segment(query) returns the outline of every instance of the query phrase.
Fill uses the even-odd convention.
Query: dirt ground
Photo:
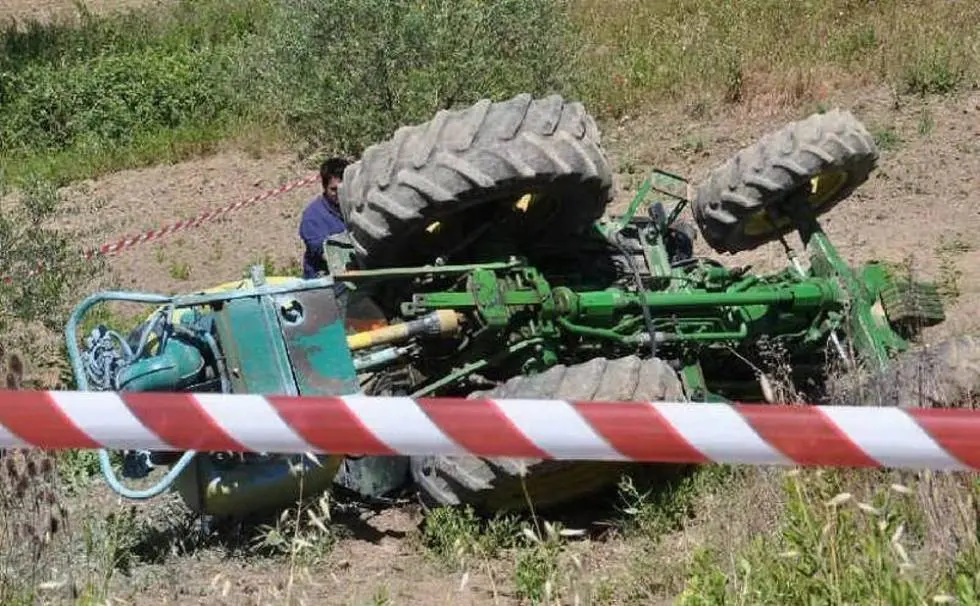
[[[927,340],[980,328],[980,208],[976,192],[980,190],[980,94],[933,102],[897,100],[886,91],[865,90],[829,98],[830,103],[852,110],[881,140],[881,162],[873,178],[852,197],[823,219],[824,227],[846,258],[855,263],[875,258],[899,261],[910,257],[921,275],[938,280],[953,295],[947,323],[927,334]],[[420,518],[412,508],[396,508],[354,524],[361,530],[338,544],[325,561],[303,574],[287,561],[225,559],[207,550],[142,567],[119,582],[119,603],[246,604],[283,603],[291,569],[295,574],[291,593],[307,603],[330,604],[400,603],[515,604],[506,563],[471,570],[466,580],[425,560],[413,540]],[[133,234],[233,202],[311,173],[287,154],[254,157],[243,153],[225,153],[204,160],[119,173],[66,189],[66,223],[84,231],[84,243],[92,247],[124,234]],[[109,286],[160,292],[188,291],[240,277],[250,264],[266,258],[281,266],[298,260],[302,250],[296,232],[301,209],[318,190],[315,185],[264,202],[197,229],[141,245],[110,260]],[[741,147],[790,120],[803,117],[809,110],[773,108],[740,109],[696,119],[677,111],[646,116],[605,127],[604,140],[614,166],[619,169],[617,206],[625,205],[650,167],[656,166],[688,176],[695,182]],[[574,547],[582,553],[582,578],[598,583],[624,565],[622,544],[583,541]],[[725,261],[775,268],[784,262],[779,246],[773,245]],[[693,542],[692,536],[677,538],[676,545]],[[113,500],[99,483],[96,491]]]

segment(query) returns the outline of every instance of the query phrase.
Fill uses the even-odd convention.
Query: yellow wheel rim
[[[516,203],[514,207],[516,211],[517,210],[521,211],[522,213],[526,213],[533,201],[533,196],[530,194],[524,194]]]
[[[833,171],[815,176],[810,182],[810,190],[806,201],[815,214],[820,214],[820,209],[834,199],[846,183],[849,175],[843,171]],[[764,209],[750,216],[746,221],[744,233],[749,236],[758,236],[785,229],[791,222],[791,218],[781,215],[773,220]]]

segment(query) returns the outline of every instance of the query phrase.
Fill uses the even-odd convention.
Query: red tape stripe
[[[245,452],[249,450],[223,430],[204,410],[192,394],[176,393],[134,392],[123,392],[118,394],[137,418],[151,431],[163,440],[178,449],[183,450]]]
[[[430,418],[444,433],[458,444],[475,455],[489,457],[500,456],[522,458],[550,458],[550,455],[539,448],[531,441],[509,420],[492,400],[484,399],[459,399],[449,398],[433,399],[421,398],[416,401]]]
[[[288,425],[309,444],[326,452],[356,455],[394,455],[398,454],[377,438],[347,406],[341,398],[322,397],[268,396],[266,398]]]
[[[160,238],[169,233],[173,233],[183,228],[196,227],[223,214],[288,192],[298,187],[309,185],[318,180],[318,174],[313,174],[303,179],[257,195],[247,200],[235,202],[224,207],[203,212],[195,217],[182,219],[168,225],[136,235],[122,237],[112,242],[107,242],[96,248],[83,252],[81,256],[86,260],[90,260],[97,256],[114,256],[140,243]],[[9,276],[5,276],[0,279],[5,284],[13,283],[13,279]],[[38,272],[32,272],[29,277],[46,270],[40,263]]]
[[[648,402],[621,402],[577,401],[571,403],[589,424],[621,454],[636,460],[652,460],[667,463],[706,463],[711,461],[693,446]]]
[[[911,408],[906,411],[918,424],[925,431],[949,454],[975,469],[980,469],[980,447],[978,447],[978,435],[980,435],[980,425],[978,425],[978,411],[966,409],[929,409]]]
[[[9,391],[4,393],[0,403],[0,423],[23,441],[45,449],[66,449],[79,448],[96,449],[102,447],[70,420],[47,392],[31,392]]]
[[[807,406],[774,408],[766,406],[748,406],[735,404],[735,408],[764,440],[800,465],[822,466],[880,467],[880,463],[863,451],[825,415],[818,409]]]

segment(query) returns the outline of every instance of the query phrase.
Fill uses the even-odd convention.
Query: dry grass
[[[685,569],[686,585],[681,595],[682,604],[777,604],[811,602],[837,604],[871,603],[878,604],[975,603],[980,589],[980,544],[979,485],[972,474],[874,470],[796,469],[784,472],[753,468],[734,484],[701,498],[699,518],[703,527],[696,542],[683,551],[692,555]],[[837,403],[884,406],[945,406],[958,402],[972,407],[980,384],[980,344],[964,336],[933,348],[917,350],[900,358],[883,374],[867,376],[832,367],[828,370],[831,399]],[[792,386],[779,386],[780,391],[796,393]]]
[[[58,489],[54,457],[39,451],[8,450],[0,452],[0,604],[30,603],[35,599],[40,585],[49,580],[46,576],[58,554],[58,547],[53,547],[55,540],[60,538],[67,519],[67,511]],[[19,390],[23,382],[24,363],[18,355],[6,352],[0,344],[0,373],[4,378],[4,389]]]
[[[900,93],[944,93],[977,85],[980,71],[980,13],[972,3],[926,0],[915,3],[833,0],[806,3],[751,0],[735,3],[719,0],[701,2],[625,0],[574,0],[572,12],[585,47],[582,85],[595,110],[614,115],[642,111],[665,101],[687,103],[695,113],[718,103],[794,104],[821,101],[832,87],[887,83]]]
[[[0,561],[0,603],[7,604],[29,603],[35,598],[38,588],[50,580],[48,574],[53,564],[59,561],[60,550],[55,543],[66,523],[67,511],[58,491],[54,458],[37,451],[9,451],[4,453],[0,470]]]

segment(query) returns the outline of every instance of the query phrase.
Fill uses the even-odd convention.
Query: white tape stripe
[[[292,453],[315,452],[314,448],[295,433],[291,427],[285,423],[269,402],[262,396],[245,394],[228,397],[222,394],[195,394],[194,396],[206,414],[232,438],[247,448],[256,452],[287,452]]]
[[[534,400],[509,399],[494,401],[502,412],[529,440],[556,459],[583,460],[629,460],[614,448],[586,422],[569,402],[561,400]]]
[[[718,463],[765,465],[782,465],[793,466],[793,462],[759,436],[741,415],[733,407],[722,404],[704,404],[700,403],[680,404],[658,402],[653,405],[686,441],[707,457]]]
[[[908,467],[925,466],[932,469],[965,470],[971,469],[952,457],[939,445],[910,417],[900,409],[845,406],[823,406],[819,409],[832,421],[858,446],[870,456],[886,467]]]
[[[24,448],[22,449],[33,448],[34,446],[22,440],[10,431],[4,426],[0,424],[0,448],[17,449]]]
[[[138,449],[173,450],[173,448],[145,426],[130,410],[117,394],[110,392],[49,392],[52,399],[72,422],[91,438],[108,449]]]
[[[449,438],[428,416],[413,399],[396,397],[380,398],[357,396],[344,396],[343,400],[351,411],[374,436],[391,449],[403,455],[434,455],[455,456],[471,454],[468,451]]]

